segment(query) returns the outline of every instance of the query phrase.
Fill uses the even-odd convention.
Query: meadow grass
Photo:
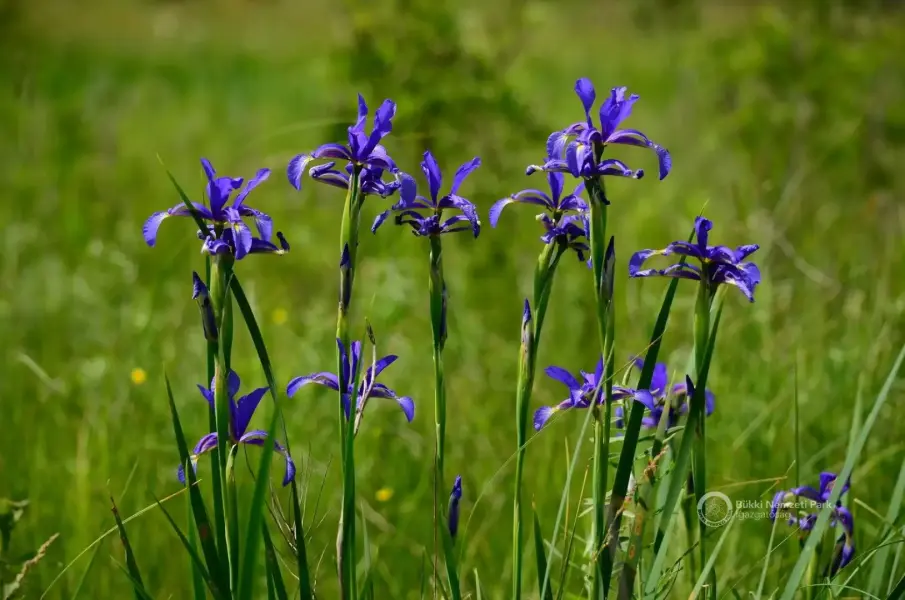
[[[198,337],[197,309],[186,299],[191,271],[204,269],[191,222],[167,223],[154,250],[144,245],[139,228],[148,214],[179,202],[158,157],[192,195],[200,195],[203,181],[197,159],[207,155],[222,172],[248,174],[265,165],[275,172],[254,196],[294,246],[284,257],[262,257],[240,275],[266,339],[278,386],[299,374],[335,368],[336,251],[343,196],[313,183],[297,194],[284,179],[288,158],[343,134],[355,111],[354,93],[398,101],[392,154],[402,167],[414,171],[424,148],[434,150],[447,172],[476,154],[485,161],[467,184],[486,224],[479,239],[445,239],[444,274],[450,293],[449,337],[444,352],[447,410],[445,473],[463,475],[460,576],[471,591],[476,567],[487,598],[506,597],[510,586],[515,392],[521,306],[530,294],[541,229],[525,211],[511,210],[494,230],[485,221],[491,202],[542,181],[525,180],[524,166],[542,160],[546,134],[581,113],[571,88],[576,77],[590,76],[601,89],[623,84],[641,95],[632,122],[671,150],[675,167],[668,180],[608,181],[609,221],[620,265],[636,250],[682,238],[701,209],[717,223],[720,240],[732,244],[757,240],[764,281],[752,306],[737,294],[728,295],[707,386],[717,395],[716,413],[707,420],[707,486],[738,500],[761,499],[843,465],[853,426],[866,416],[904,338],[905,43],[899,34],[905,18],[900,10],[753,7],[745,9],[647,0],[620,11],[573,0],[547,3],[389,2],[366,8],[322,2],[67,3],[6,4],[0,35],[0,177],[7,214],[0,239],[0,339],[5,347],[0,374],[0,496],[32,501],[13,541],[24,552],[61,533],[25,584],[37,598],[75,555],[112,526],[110,495],[124,518],[180,489],[164,376],[168,373],[187,439],[206,433],[207,417],[195,384],[206,381],[205,347]],[[358,512],[367,531],[376,597],[416,598],[432,552],[433,380],[426,241],[398,233],[362,231],[355,314],[372,322],[383,350],[402,357],[385,382],[420,403],[411,426],[391,407],[375,405],[356,442]],[[312,391],[282,402],[307,504],[308,552],[320,597],[336,596],[333,554],[341,491],[334,393]],[[903,454],[900,413],[905,407],[901,384],[896,384],[853,472],[849,501],[865,554],[883,530]],[[589,269],[567,254],[558,269],[537,364],[588,369],[600,353]],[[564,415],[528,441],[524,505],[534,504],[545,532],[551,531],[582,416]],[[150,510],[125,525],[145,584],[158,598],[188,593],[189,563],[161,511]],[[719,589],[757,590],[773,526],[764,519],[736,522],[719,544]],[[123,560],[113,535],[91,560],[91,550],[48,592],[47,597],[123,598],[132,584],[110,559]],[[645,349],[666,282],[629,280],[623,268],[616,273],[618,348]],[[680,286],[660,357],[680,373],[693,347],[694,292]],[[799,553],[779,524],[763,586],[765,594],[781,587]],[[237,326],[233,364],[247,386],[266,386],[249,337]],[[531,408],[561,401],[559,385],[538,373]],[[572,512],[594,447],[588,438],[572,481]],[[653,158],[639,150],[626,156],[654,173]],[[695,579],[679,575],[672,593],[691,592]],[[255,423],[266,429],[272,415],[265,401]],[[386,207],[369,198],[364,223]],[[869,564],[849,584],[867,585]],[[164,503],[178,520],[183,499]],[[536,565],[527,532],[525,565]],[[250,478],[239,496],[251,499]]]

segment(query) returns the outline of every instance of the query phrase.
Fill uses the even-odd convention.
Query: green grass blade
[[[164,514],[171,527],[178,537],[191,558],[195,566],[201,573],[211,592],[216,599],[221,597],[218,593],[218,589],[215,582],[207,571],[201,558],[189,540],[181,530],[178,525],[160,501],[155,498],[155,502]]]
[[[118,509],[112,496],[110,498],[112,508],[111,508],[120,536],[120,540],[124,550],[126,563],[127,572],[132,582],[135,595],[140,600],[148,597],[134,554],[130,541],[129,541],[125,527],[120,517]]]
[[[834,486],[830,497],[820,512],[817,520],[788,579],[779,600],[792,600],[796,593],[807,568],[811,557],[829,522],[834,507],[844,486]],[[885,403],[905,356],[905,345],[897,357],[891,370],[866,419],[856,442],[847,454],[843,468],[838,477],[838,481],[847,481],[864,446],[871,430],[879,415],[880,411]]]
[[[361,586],[360,596],[361,598],[373,600],[374,595],[373,572],[372,570],[373,566],[370,548],[370,542],[367,525],[367,521],[364,512],[364,505],[362,504],[361,508],[362,530],[362,538],[364,553],[363,561],[364,563],[364,579]]]
[[[893,527],[898,519],[905,493],[905,460],[903,460],[890,501],[886,517],[886,523],[878,538],[882,540],[892,533]],[[884,586],[883,581],[891,547],[890,545],[884,545],[878,550],[871,563],[871,569],[867,588],[873,595],[881,596]]]
[[[221,595],[228,596],[229,584],[220,568],[221,564],[221,559],[211,535],[211,526],[200,490],[197,484],[197,478],[191,463],[188,447],[186,443],[175,403],[169,379],[165,372],[164,377],[173,427],[181,462],[184,468],[189,494],[192,514],[198,531],[202,550],[208,572],[215,583],[215,597]]]
[[[87,579],[87,577],[95,563],[99,550],[101,546],[99,544],[94,546],[89,562],[78,581],[75,588],[70,597],[69,600],[77,600],[82,589]]]
[[[273,592],[272,597],[276,600],[288,600],[289,596],[282,576],[279,563],[270,533],[265,522],[261,522],[261,531],[264,545],[265,555],[265,563],[267,570],[267,577]]]
[[[724,543],[728,537],[730,531],[736,521],[735,513],[726,525],[705,565],[703,567],[690,596],[688,600],[695,600],[698,596],[711,573]]]
[[[167,169],[162,160],[160,160],[161,164],[164,168],[168,177],[175,188],[178,194],[190,213],[199,229],[199,230],[204,232],[208,231],[208,227],[181,186],[177,181],[171,172]]]
[[[630,480],[643,418],[643,410],[632,408],[629,413],[623,444],[616,471],[610,504],[610,513],[608,518],[610,539],[607,550],[610,559],[604,563],[604,583],[608,587],[618,542],[618,533],[621,521],[622,509]],[[638,389],[646,389],[650,387],[654,371],[678,285],[679,279],[673,279],[666,290],[650,339],[649,347],[644,359],[644,364],[639,378]],[[636,546],[633,553],[630,547],[630,551],[620,579],[620,589],[632,590],[641,548]],[[643,528],[647,513],[636,513],[635,520],[640,519],[640,524],[636,521],[635,528]]]
[[[691,399],[691,405],[679,445],[679,450],[675,455],[666,498],[654,544],[655,558],[647,578],[647,586],[656,585],[660,577],[666,557],[667,544],[664,544],[680,497],[687,481],[686,477],[697,426],[697,420],[702,417],[704,411],[696,410],[704,401],[706,384],[722,312],[722,304],[716,314],[711,328],[708,348],[703,359],[701,371],[697,382],[693,382],[695,391]]]
[[[898,581],[894,588],[890,592],[887,600],[902,600],[902,598],[905,598],[905,575],[903,575]]]
[[[544,575],[547,571],[547,560],[543,537],[538,515],[535,507],[533,507],[534,541],[537,569],[539,590],[544,588],[545,592],[541,597],[545,600],[553,600],[553,595],[552,586],[543,586],[543,579]]]
[[[771,531],[768,543],[767,553],[764,559],[764,563],[754,599],[759,600],[761,599],[768,572],[770,561],[774,547],[774,541],[778,520],[775,518],[772,524]]]
[[[279,413],[275,410],[271,419],[267,437],[261,449],[261,454],[244,538],[245,546],[240,567],[238,600],[252,600],[255,578],[255,570],[258,564],[258,550],[261,538],[258,534],[264,522],[263,518],[266,511],[266,503],[270,480],[269,476],[274,450],[274,438],[279,420]]]
[[[457,558],[455,552],[455,546],[454,541],[447,527],[441,526],[439,528],[444,550],[448,584],[450,589],[449,591],[451,600],[460,600],[462,599],[458,575]]]
[[[233,274],[230,283],[232,295],[249,332],[272,396],[282,429],[287,452],[291,454],[290,446],[285,421],[282,417],[282,409],[277,400],[277,389],[272,367],[263,337],[251,306],[238,278]],[[295,544],[299,585],[299,596],[301,600],[309,600],[313,598],[309,568],[308,564],[302,512],[297,483],[294,478],[290,484],[291,499],[294,523]]]
[[[130,581],[136,594],[137,600],[154,600],[150,595],[133,576],[130,572],[128,568],[114,559],[113,561],[117,566]]]
[[[205,589],[204,572],[198,566],[194,559],[190,559],[189,564],[192,576],[192,587],[194,600],[205,600],[206,596]],[[191,501],[189,497],[186,502],[187,514],[188,540],[192,548],[196,553],[198,550],[198,534],[193,517]]]
[[[483,600],[487,596],[485,592],[481,583],[478,571],[476,567],[473,572],[475,583],[475,588],[476,600]]]

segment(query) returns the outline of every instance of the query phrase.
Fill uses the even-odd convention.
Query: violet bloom
[[[460,475],[456,475],[450,496],[448,507],[448,529],[451,537],[454,539],[457,533],[460,515],[460,502],[462,495],[462,479]]]
[[[539,170],[569,173],[574,177],[591,177],[605,175],[625,176],[638,179],[644,175],[643,170],[632,171],[621,161],[614,159],[599,160],[605,148],[611,144],[623,144],[649,148],[657,154],[659,165],[659,176],[661,180],[667,176],[671,168],[671,157],[667,150],[636,129],[618,129],[622,122],[629,117],[633,104],[640,98],[636,93],[626,97],[626,87],[613,88],[609,96],[601,105],[599,111],[599,129],[594,123],[590,113],[596,99],[596,92],[590,80],[582,77],[575,83],[575,91],[584,106],[585,121],[575,123],[550,135],[547,142],[547,160],[542,166],[534,165],[528,167],[527,175]]]
[[[441,197],[442,173],[431,151],[425,151],[421,167],[428,181],[430,198],[418,195],[414,179],[407,174],[400,174],[400,200],[388,210],[378,215],[371,228],[372,233],[376,231],[391,213],[395,213],[395,221],[397,225],[408,224],[416,236],[431,236],[460,231],[471,230],[475,238],[480,234],[480,222],[474,204],[458,195],[458,190],[468,175],[481,165],[480,158],[476,157],[460,166],[456,172],[449,193]],[[443,219],[443,209],[458,209],[462,214]]]
[[[392,121],[396,112],[396,104],[387,98],[375,112],[373,128],[369,134],[364,131],[368,115],[368,108],[363,97],[358,94],[358,118],[356,123],[348,128],[348,137],[347,144],[329,143],[322,145],[309,154],[300,154],[292,158],[288,163],[287,174],[289,181],[299,191],[302,177],[307,164],[313,160],[320,159],[346,161],[355,168],[371,171],[368,176],[374,186],[378,182],[383,171],[395,173],[398,169],[380,141],[392,131]],[[320,167],[313,167],[308,173],[317,180],[333,185],[337,185],[337,178],[345,178],[348,183],[348,176],[332,169],[334,163]]]
[[[406,396],[398,396],[396,392],[376,380],[383,370],[397,360],[397,355],[388,355],[376,360],[374,365],[368,367],[358,387],[357,393],[354,389],[354,379],[360,368],[362,345],[360,341],[351,341],[351,353],[347,351],[341,340],[337,339],[342,365],[340,376],[327,372],[320,372],[292,379],[287,386],[287,394],[290,398],[302,387],[312,383],[324,386],[336,391],[342,390],[342,402],[346,417],[350,419],[350,407],[353,396],[355,397],[356,411],[361,411],[369,398],[382,398],[395,400],[403,411],[408,422],[413,421],[415,409],[413,400]]]
[[[599,405],[605,403],[604,392],[604,385],[599,385],[604,375],[604,362],[602,358],[597,363],[595,371],[591,373],[580,371],[581,381],[564,368],[556,366],[551,366],[544,369],[547,376],[566,385],[569,391],[569,397],[555,406],[547,406],[539,408],[534,414],[534,428],[539,431],[555,413],[570,409],[581,409],[588,408],[595,404]],[[619,400],[632,399],[639,402],[651,411],[655,408],[653,398],[649,390],[637,390],[620,386],[613,386],[613,400]]]
[[[753,303],[755,287],[762,281],[760,271],[756,264],[744,260],[760,248],[757,244],[740,245],[734,250],[726,246],[708,246],[709,232],[712,227],[712,221],[700,216],[696,218],[694,227],[696,242],[678,241],[672,243],[662,250],[642,250],[634,253],[629,262],[629,276],[634,277],[662,276],[682,278],[705,282],[710,286],[711,296],[722,283],[738,287],[749,300]],[[678,263],[661,270],[641,268],[647,259],[656,255],[668,256],[674,254],[690,258],[699,262],[700,266],[684,263]]]
[[[234,249],[236,260],[241,259],[251,252],[255,239],[243,218],[250,217],[254,219],[261,241],[270,243],[273,233],[271,216],[244,204],[249,193],[269,177],[270,169],[260,169],[252,179],[248,181],[228,206],[232,192],[241,187],[243,182],[243,178],[218,177],[211,163],[203,157],[201,163],[208,180],[206,191],[210,206],[192,202],[196,215],[209,224],[210,231],[229,231],[230,248]],[[164,220],[172,216],[193,217],[192,213],[183,202],[165,211],[156,212],[147,219],[143,227],[143,235],[147,244],[152,247],[156,244],[156,238],[159,227]],[[216,234],[205,233],[198,236],[204,240]],[[202,250],[207,250],[207,241]]]
[[[539,214],[536,218],[545,227],[545,233],[540,238],[545,244],[562,243],[575,251],[581,261],[585,261],[585,255],[589,250],[587,239],[588,222],[586,212],[588,208],[587,203],[579,196],[584,190],[584,181],[580,182],[570,194],[563,196],[564,176],[558,172],[548,172],[547,177],[550,188],[550,194],[536,189],[526,189],[496,202],[490,209],[489,218],[492,227],[496,227],[503,209],[510,204],[517,203],[530,204],[542,207],[547,212]]]
[[[831,472],[821,472],[819,489],[807,486],[778,491],[771,502],[770,521],[775,521],[777,517],[785,519],[789,526],[798,526],[803,538],[814,528],[820,509],[828,502],[838,476]],[[830,526],[841,525],[842,534],[838,539],[833,558],[829,567],[829,577],[833,575],[852,561],[855,553],[853,523],[853,517],[850,511],[841,504],[841,497],[850,489],[850,482],[846,481],[840,493],[840,496],[832,510]],[[815,503],[811,512],[798,509],[801,499]]]
[[[268,390],[267,387],[258,388],[239,398],[235,398],[240,386],[240,378],[234,371],[230,371],[227,382],[230,408],[230,428],[228,444],[234,446],[240,444],[262,446],[268,437],[267,432],[262,430],[248,430],[249,423],[260,401]],[[202,437],[195,446],[190,457],[193,469],[197,468],[198,457],[217,448],[218,444],[218,433],[212,432]],[[286,464],[283,485],[288,485],[295,475],[296,468],[286,448],[274,440],[274,450],[285,458]],[[212,381],[209,389],[199,384],[198,388],[213,410],[215,406],[215,382]],[[185,484],[184,467],[180,465],[177,472],[177,476],[180,482]]]
[[[689,399],[686,382],[679,382],[670,386],[668,382],[668,369],[665,363],[659,362],[655,365],[649,390],[654,400],[654,408],[642,419],[642,424],[645,428],[656,429],[664,411],[668,410],[667,422],[666,424],[667,430],[678,425],[679,417],[688,412]],[[710,416],[715,408],[715,395],[707,388],[705,394],[705,410],[706,416]],[[636,356],[632,361],[635,368],[642,371],[644,364],[644,359]],[[617,422],[617,427],[624,427],[620,418]]]

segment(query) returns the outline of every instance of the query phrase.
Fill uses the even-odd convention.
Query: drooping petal
[[[241,207],[250,192],[269,177],[270,173],[270,169],[266,168],[261,168],[251,180],[249,180],[233,201],[233,206],[237,208]]]
[[[217,432],[212,432],[203,436],[196,444],[192,451],[193,455],[197,456],[213,450],[217,447],[219,439]]]
[[[719,267],[716,273],[712,276],[711,281],[714,283],[723,283],[735,286],[741,291],[750,302],[754,303],[754,289],[756,284],[749,280],[748,275],[736,268],[725,265]]]
[[[392,210],[387,210],[377,215],[370,229],[372,233],[376,233],[377,230],[391,214]]]
[[[235,248],[235,256],[236,260],[240,260],[246,256],[250,251],[252,246],[252,233],[245,223],[241,219],[238,213],[233,220],[231,217],[231,226],[233,233]],[[235,209],[229,209],[231,212]]]
[[[442,173],[436,160],[430,151],[424,151],[423,160],[421,164],[422,169],[428,181],[431,200],[435,206],[438,200],[438,197],[442,183]]]
[[[636,251],[629,260],[629,277],[646,277],[654,275],[659,275],[659,271],[656,269],[641,269],[645,261],[652,256],[663,253],[658,250],[645,249],[645,250]]]
[[[156,243],[156,239],[157,233],[162,222],[167,218],[173,216],[191,216],[191,212],[184,203],[180,203],[165,211],[156,212],[147,219],[142,228],[143,236],[148,246],[153,247]],[[193,203],[194,208],[202,219],[211,219],[211,213],[205,206],[199,203]]]
[[[339,383],[335,374],[327,372],[319,372],[311,375],[295,377],[287,384],[287,396],[292,397],[302,387],[309,384],[315,384],[324,386],[337,391],[339,390]]]
[[[377,143],[366,156],[362,158],[362,163],[368,167],[374,169],[385,170],[391,172],[395,172],[398,170],[394,161],[388,154],[384,146]]]
[[[240,216],[249,216],[254,218],[256,227],[260,237],[263,241],[270,242],[273,234],[273,225],[272,218],[265,213],[256,209],[243,205],[238,210]]]
[[[462,164],[456,171],[450,191],[450,195],[457,195],[459,188],[468,176],[481,165],[481,159],[475,156],[472,160]]]
[[[300,190],[302,176],[307,165],[314,157],[309,154],[298,154],[289,161],[287,168],[287,176],[290,183],[295,189]]]
[[[506,198],[499,200],[493,204],[489,212],[489,219],[492,227],[496,227],[501,213],[504,208],[510,204],[517,203],[540,205],[552,211],[554,207],[552,199],[540,190],[526,189]]]
[[[640,169],[638,170],[632,170],[622,161],[615,159],[607,159],[602,161],[594,168],[593,173],[598,175],[611,176],[619,176],[637,179],[641,179],[644,175],[644,171]]]
[[[775,521],[777,514],[782,507],[785,502],[787,492],[783,490],[779,490],[774,496],[771,503],[771,508],[769,517],[771,521]]]
[[[278,442],[274,440],[274,451],[282,456],[286,463],[285,473],[281,484],[285,486],[289,484],[295,476],[296,472],[296,467],[287,450]],[[251,430],[243,435],[238,439],[238,443],[262,447],[269,436],[266,431],[260,430]]]
[[[196,384],[202,396],[206,399],[210,406],[212,410],[215,408],[215,404],[214,396],[213,392],[209,389],[200,384]]]
[[[678,263],[669,266],[659,272],[660,275],[668,277],[681,278],[698,281],[700,280],[700,271],[696,266],[683,263]]]
[[[415,406],[412,398],[405,396],[398,396],[394,398],[405,415],[406,420],[410,423],[413,421],[415,414]]]
[[[671,169],[671,155],[667,149],[654,142],[641,132],[633,129],[624,129],[626,130],[615,131],[607,138],[606,143],[630,145],[649,148],[657,154],[659,175],[660,180],[664,179],[669,173]]]
[[[235,434],[238,438],[243,435],[259,403],[269,388],[263,387],[254,390],[248,394],[239,398],[236,403],[236,410],[234,426]]]
[[[811,486],[801,486],[796,488],[791,488],[790,493],[796,496],[817,502],[821,502],[822,500],[820,492]]]
[[[567,370],[558,366],[549,366],[544,371],[547,376],[566,385],[571,390],[581,389],[581,383]]]
[[[336,161],[329,162],[313,166],[309,170],[309,176],[316,181],[347,190],[349,183],[349,176],[335,169]]]
[[[735,251],[735,262],[739,263],[759,249],[759,244],[748,244],[746,245],[738,246]]]
[[[536,431],[540,431],[550,418],[556,411],[556,407],[547,406],[536,409],[533,420],[533,424]]]
[[[312,154],[312,158],[321,159],[334,159],[350,161],[353,160],[352,154],[347,146],[337,143],[326,143],[317,148]]]

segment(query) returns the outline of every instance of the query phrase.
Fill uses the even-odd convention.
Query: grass
[[[254,196],[294,246],[290,255],[242,263],[240,276],[268,344],[278,386],[294,375],[334,368],[335,252],[342,193],[306,181],[299,195],[285,181],[283,170],[290,156],[340,136],[355,114],[354,92],[361,91],[373,106],[388,95],[400,104],[391,144],[395,160],[410,170],[429,146],[447,172],[476,154],[485,160],[466,188],[486,218],[478,241],[452,236],[444,243],[444,273],[450,292],[449,340],[443,353],[449,412],[444,470],[464,479],[460,577],[469,590],[477,567],[485,598],[510,590],[510,497],[514,472],[513,410],[522,299],[530,294],[540,228],[524,210],[508,209],[495,230],[485,222],[492,201],[541,182],[522,176],[525,165],[541,160],[546,133],[581,114],[571,84],[585,74],[601,89],[623,83],[642,96],[631,122],[671,150],[675,167],[669,179],[608,182],[609,232],[616,236],[616,259],[623,265],[632,251],[684,237],[701,207],[715,223],[714,237],[731,244],[758,241],[764,280],[755,305],[729,294],[708,385],[717,395],[717,411],[708,421],[708,486],[738,500],[767,499],[798,470],[804,480],[843,465],[859,382],[875,397],[903,340],[905,202],[905,42],[898,38],[905,16],[895,9],[839,9],[824,19],[764,6],[732,10],[647,0],[618,11],[577,2],[408,4],[400,0],[365,9],[314,2],[298,4],[92,2],[86,6],[43,0],[0,6],[0,175],[7,214],[0,238],[0,399],[5,433],[0,438],[0,496],[32,501],[13,538],[23,552],[61,533],[24,585],[39,596],[64,565],[110,527],[110,489],[124,518],[179,489],[163,369],[167,369],[188,443],[206,431],[207,416],[194,384],[206,380],[205,349],[189,294],[190,270],[204,267],[190,221],[167,221],[154,250],[143,244],[139,227],[148,214],[178,203],[157,155],[193,196],[201,193],[200,155],[224,173],[249,175],[263,165],[276,171]],[[418,597],[424,553],[432,547],[432,367],[425,241],[389,227],[375,236],[363,231],[353,323],[372,322],[383,350],[402,357],[385,382],[419,403],[411,427],[391,405],[373,406],[357,440],[357,492],[374,560],[375,597]],[[331,555],[342,487],[335,447],[334,394],[306,390],[283,404],[299,470],[311,469],[310,494],[327,478],[318,514],[306,516],[317,588],[324,598],[336,596]],[[851,505],[865,552],[882,532],[902,459],[898,420],[905,398],[897,384],[853,469]],[[552,294],[538,364],[589,369],[599,352],[588,269],[564,259]],[[146,589],[179,598],[187,589],[188,564],[162,513],[152,510],[127,525]],[[524,490],[543,523],[552,524],[565,475],[564,438],[573,444],[583,419],[564,415],[528,443]],[[767,520],[743,520],[719,541],[719,589],[757,589],[772,527]],[[666,283],[630,281],[619,271],[616,313],[621,349],[644,349]],[[127,597],[132,586],[114,562],[123,559],[115,539],[104,548],[80,590],[83,597]],[[693,293],[680,287],[660,357],[679,370],[692,347]],[[781,529],[771,554],[764,592],[781,589],[798,555]],[[233,363],[247,387],[266,385],[250,339],[238,329]],[[557,383],[538,376],[531,408],[561,400]],[[47,595],[66,599],[78,586],[87,555]],[[576,14],[600,12],[598,29],[576,37]],[[654,173],[653,157],[628,150],[623,158]],[[798,394],[799,453],[795,446],[794,394]],[[858,589],[870,576],[868,567],[847,584]],[[364,223],[384,207],[367,200]],[[253,427],[271,422],[264,403]],[[249,501],[253,486],[247,478],[239,493]],[[136,464],[128,494],[119,495]]]

